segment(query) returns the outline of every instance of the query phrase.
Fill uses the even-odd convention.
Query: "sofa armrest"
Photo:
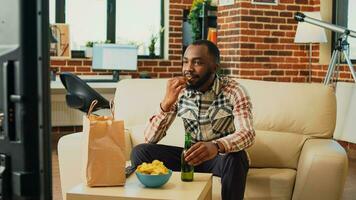
[[[59,170],[61,186],[63,200],[66,200],[66,192],[73,187],[78,184],[82,182],[81,172],[82,168],[82,147],[81,142],[83,138],[83,132],[78,132],[80,133],[75,133],[63,136],[59,140],[57,148],[58,148],[58,154]]]
[[[297,171],[296,181],[293,194],[293,200],[311,200],[315,199],[332,200],[336,200],[341,198],[348,169],[348,159],[345,150],[336,141],[329,139],[308,139],[303,146],[301,154],[299,159]]]

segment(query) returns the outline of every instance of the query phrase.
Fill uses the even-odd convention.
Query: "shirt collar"
[[[213,86],[212,85],[211,91],[215,93],[214,94],[217,96],[220,92],[221,88],[221,79],[220,77],[216,75]]]

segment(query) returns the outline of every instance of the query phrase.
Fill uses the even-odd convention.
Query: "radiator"
[[[65,101],[65,95],[63,94],[52,94],[51,97],[51,107],[52,127],[65,126],[81,126],[82,124],[83,117],[84,113],[76,109],[75,109],[68,107]],[[109,94],[107,93],[102,94],[103,97],[107,99],[113,99],[114,97],[114,92],[110,92]],[[110,111],[106,109],[102,110],[95,112],[100,115],[110,115]]]
[[[84,113],[76,109],[69,108],[66,103],[65,101],[52,101],[51,109],[52,125],[53,127],[60,126],[78,126],[82,125],[82,121]]]

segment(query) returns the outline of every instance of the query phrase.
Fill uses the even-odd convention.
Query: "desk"
[[[87,84],[94,89],[99,92],[103,92],[101,91],[108,92],[115,92],[116,87],[117,83],[113,82],[88,82]],[[65,89],[63,85],[59,79],[56,79],[56,81],[51,81],[51,86],[50,84],[51,90],[51,94],[65,94]]]
[[[189,200],[212,200],[212,174],[206,173],[194,173],[194,182],[182,182],[180,179],[180,172],[173,172],[173,173],[169,181],[165,185],[160,188],[147,188],[139,182],[135,174],[132,174],[126,181],[125,186],[121,187],[95,187],[91,188],[86,186],[82,184],[77,185],[72,189],[67,192],[67,200],[117,200],[130,199],[134,200],[155,199],[166,199]]]
[[[70,108],[66,105],[65,99],[66,91],[58,76],[55,81],[51,81],[51,108],[52,126],[82,126],[82,121],[83,113],[78,110]],[[109,100],[114,98],[117,83],[113,82],[89,82],[88,85],[94,89],[105,98]],[[108,78],[105,76],[94,76],[97,78],[103,79]],[[80,78],[92,78],[94,77],[82,77]]]

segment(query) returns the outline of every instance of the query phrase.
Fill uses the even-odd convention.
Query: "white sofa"
[[[335,125],[336,111],[336,98],[332,88],[319,84],[270,82],[238,79],[238,81],[244,86],[250,95],[253,106],[254,126],[256,130],[256,140],[254,145],[248,149],[251,160],[251,164],[247,180],[245,199],[282,199],[305,200],[335,200],[341,198],[344,184],[347,173],[348,160],[344,150],[332,137]],[[115,98],[116,105],[115,110],[115,117],[125,120],[127,152],[128,160],[131,147],[143,142],[143,130],[148,119],[159,107],[159,103],[164,95],[167,79],[131,79],[118,82]],[[82,133],[76,133],[62,137],[59,142],[58,147],[61,183],[63,196],[68,189],[81,182],[81,165],[77,163],[81,158],[81,141]],[[159,143],[182,146],[184,129],[181,119],[177,118],[168,131],[167,136]],[[213,190],[213,199],[220,199],[220,187],[219,178],[214,177]]]

